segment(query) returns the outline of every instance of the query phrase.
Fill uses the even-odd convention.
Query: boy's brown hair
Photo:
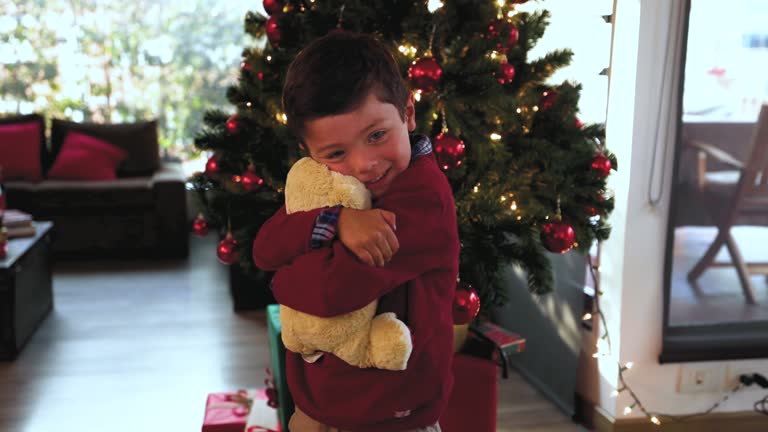
[[[289,66],[282,96],[282,104],[287,117],[287,126],[294,135],[303,141],[305,122],[330,115],[344,114],[355,110],[372,90],[380,101],[394,105],[404,120],[406,106],[409,96],[409,91],[400,73],[397,63],[387,48],[372,35],[348,32],[332,32],[312,42],[300,52]]]

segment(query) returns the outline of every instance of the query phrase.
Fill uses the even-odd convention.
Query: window
[[[75,121],[124,122],[154,118],[159,120],[161,146],[176,155],[193,152],[193,137],[199,129],[205,110],[218,107],[228,109],[226,87],[236,80],[242,49],[250,42],[243,30],[243,20],[250,4],[204,0],[179,0],[119,2],[105,0],[87,1],[48,0],[39,2],[13,0],[0,6],[0,113],[43,113],[48,118],[67,118]]]
[[[766,159],[761,151],[768,148],[768,134],[755,136],[759,111],[768,101],[768,46],[767,41],[768,3],[754,0],[734,0],[726,6],[715,0],[691,0],[682,99],[683,103],[675,170],[668,237],[663,361],[727,359],[768,356],[768,269],[768,251],[763,245],[768,241],[768,186],[760,187],[766,183]]]

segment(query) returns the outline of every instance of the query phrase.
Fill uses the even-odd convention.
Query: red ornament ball
[[[264,77],[264,73],[262,72],[258,72],[257,76],[259,80],[263,80]]]
[[[545,110],[550,108],[554,104],[556,99],[558,95],[558,92],[554,90],[549,90],[542,92],[539,102],[539,108]]]
[[[509,36],[507,41],[507,45],[510,46],[515,45],[519,40],[519,31],[516,27],[512,26],[510,29]]]
[[[609,158],[607,158],[603,153],[597,153],[594,157],[591,163],[591,168],[600,178],[604,178],[608,176],[612,168],[612,164]]]
[[[575,239],[575,232],[572,226],[560,220],[544,224],[541,230],[541,240],[547,250],[556,253],[564,253],[571,249],[574,245]]]
[[[240,182],[245,191],[250,192],[258,190],[264,182],[262,178],[255,174],[255,172],[251,169],[250,169],[243,173],[240,179]]]
[[[206,221],[202,214],[199,214],[193,223],[193,231],[195,235],[199,237],[205,237],[208,233],[208,226]]]
[[[434,139],[434,150],[440,167],[444,170],[458,167],[462,164],[465,153],[465,145],[462,140],[447,133],[441,133]]]
[[[216,153],[210,157],[206,163],[205,168],[205,174],[210,177],[217,175],[219,171],[218,161],[220,156]]]
[[[234,134],[238,132],[239,128],[239,116],[236,114],[234,114],[228,118],[226,122],[226,127],[227,131],[231,134]]]
[[[277,46],[279,41],[280,41],[281,35],[277,20],[277,15],[273,15],[268,18],[266,25],[266,34],[269,40],[273,46]]]
[[[574,125],[577,129],[581,129],[583,127],[583,123],[577,118],[576,117],[574,121]]]
[[[232,236],[230,231],[223,240],[219,244],[217,248],[217,256],[220,262],[226,265],[230,265],[236,262],[238,257],[239,253],[237,249],[237,242]]]
[[[283,2],[279,0],[263,0],[263,6],[266,12],[270,15],[275,15],[281,13],[283,9]]]
[[[434,57],[426,57],[420,59],[414,60],[408,71],[408,76],[414,89],[421,90],[422,93],[427,94],[434,92],[438,86],[443,71],[437,61]]]
[[[246,61],[242,61],[240,65],[241,69],[242,69],[246,71],[252,71],[253,67],[248,63]]]
[[[505,61],[504,63],[501,63],[498,71],[495,75],[499,83],[503,85],[507,84],[512,82],[515,76],[515,67]]]
[[[480,299],[477,293],[470,284],[460,281],[457,285],[453,303],[452,315],[454,324],[459,325],[466,324],[472,321],[477,315],[480,309]]]

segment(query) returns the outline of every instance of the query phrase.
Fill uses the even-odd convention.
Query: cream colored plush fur
[[[409,328],[392,313],[376,314],[377,300],[360,309],[346,314],[328,318],[317,317],[280,305],[280,314],[283,342],[288,350],[305,355],[312,355],[321,352],[332,353],[349,364],[362,368],[371,367],[390,370],[404,370],[413,348]],[[287,213],[338,205],[358,209],[369,209],[371,205],[370,192],[355,178],[334,172],[309,157],[305,157],[294,164],[287,176],[285,192]]]

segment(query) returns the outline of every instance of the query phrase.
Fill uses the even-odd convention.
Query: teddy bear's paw
[[[395,313],[384,313],[377,316],[372,320],[370,332],[370,339],[369,354],[370,360],[373,366],[380,369],[393,370],[405,370],[412,350],[412,343],[410,331],[406,325],[401,321],[397,319]]]

